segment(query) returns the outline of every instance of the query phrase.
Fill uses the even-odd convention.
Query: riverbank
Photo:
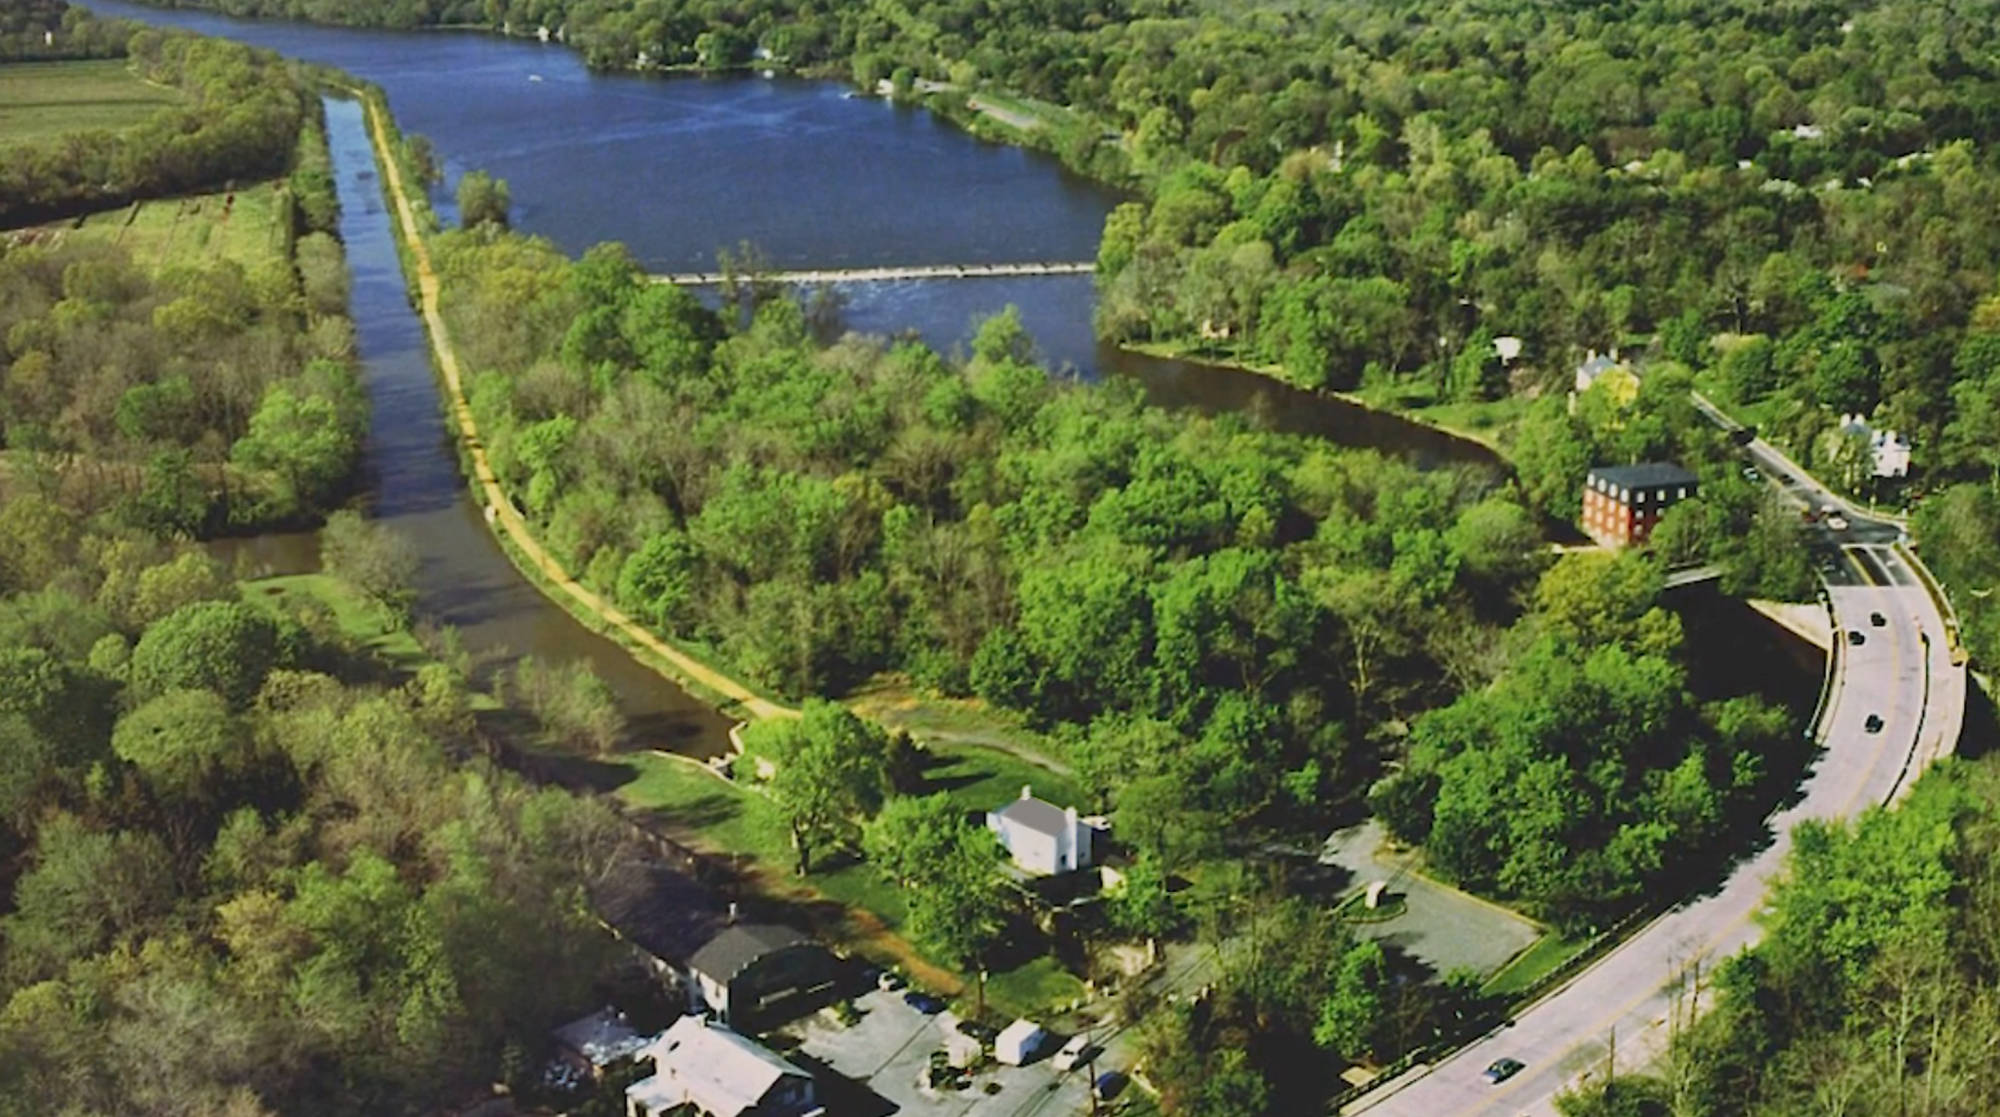
[[[1502,460],[1508,459],[1512,430],[1528,402],[1512,396],[1496,401],[1435,403],[1411,408],[1405,401],[1411,397],[1392,394],[1408,388],[1392,385],[1375,390],[1343,391],[1303,386],[1285,374],[1280,365],[1256,363],[1200,351],[1188,346],[1169,342],[1134,342],[1118,344],[1120,350],[1163,360],[1182,361],[1259,376],[1290,388],[1339,401],[1379,414],[1389,416],[1479,446]]]
[[[402,177],[402,168],[389,143],[381,98],[353,89],[365,106],[372,141],[406,261],[415,281],[417,307],[429,337],[432,358],[448,393],[449,410],[489,525],[546,593],[574,613],[580,609],[596,629],[646,652],[645,662],[677,684],[698,686],[736,709],[748,720],[795,716],[797,712],[760,695],[738,680],[664,642],[592,590],[582,585],[539,543],[501,485],[490,462],[463,388],[460,365],[439,305],[440,285]]]

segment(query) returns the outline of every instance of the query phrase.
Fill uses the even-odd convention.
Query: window
[[[1642,504],[1646,503],[1648,492],[1645,490],[1640,490],[1636,492],[1636,502]]]
[[[1685,499],[1688,495],[1686,486],[1680,486],[1677,492],[1677,499]]]

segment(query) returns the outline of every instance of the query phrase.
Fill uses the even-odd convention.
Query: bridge
[[[767,271],[737,275],[736,279],[792,284],[863,283],[908,280],[1033,277],[1092,274],[1096,268],[1093,261],[1039,262],[892,266],[845,269],[814,269],[787,271]],[[719,272],[657,273],[649,277],[652,282],[683,286],[718,286],[729,277]]]

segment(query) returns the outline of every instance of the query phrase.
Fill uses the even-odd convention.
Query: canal
[[[1089,259],[1116,192],[1072,175],[1048,156],[978,140],[926,112],[852,96],[836,83],[750,77],[711,79],[591,74],[568,48],[465,31],[375,32],[90,1],[97,12],[229,37],[350,72],[384,87],[401,126],[431,139],[448,173],[433,202],[449,218],[451,179],[478,167],[511,181],[517,226],[576,254],[599,240],[623,240],[651,270],[710,268],[717,249],[752,241],[774,267]],[[469,649],[497,662],[521,654],[587,662],[614,687],[641,741],[698,755],[725,748],[725,720],[571,618],[524,580],[497,546],[463,480],[416,315],[411,312],[358,105],[329,101],[329,134],[343,207],[342,233],[355,277],[352,310],[374,418],[366,465],[371,512],[408,536],[420,552],[419,611],[460,630]],[[1208,414],[1242,413],[1273,429],[1394,453],[1426,466],[1499,466],[1491,451],[1420,425],[1240,371],[1125,352],[1097,344],[1089,324],[1095,296],[1088,276],[851,284],[844,292],[849,327],[882,334],[912,330],[945,352],[962,345],[977,318],[1017,304],[1047,363],[1058,372],[1129,379],[1156,405]],[[1752,678],[1767,696],[1810,707],[1818,661],[1737,603],[1694,597],[1681,602],[1705,694],[1736,693]],[[318,560],[311,535],[273,535],[218,544],[264,570],[312,569]]]

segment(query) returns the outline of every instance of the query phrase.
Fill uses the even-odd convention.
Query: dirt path
[[[452,415],[472,459],[475,478],[489,509],[488,520],[527,557],[555,589],[601,623],[673,667],[660,673],[678,683],[675,673],[717,693],[751,720],[796,716],[796,711],[757,695],[741,683],[667,644],[598,594],[577,582],[535,538],[527,523],[497,480],[462,388],[461,371],[439,303],[440,285],[386,136],[375,101],[362,96],[369,120],[370,132],[418,277],[419,309],[427,327],[435,358],[447,387]]]
[[[376,104],[356,91],[367,111],[372,140],[417,272],[420,306],[437,362],[448,388],[452,413],[474,463],[475,476],[490,509],[489,522],[505,533],[557,590],[637,644],[716,693],[724,695],[752,719],[798,716],[796,711],[756,695],[740,683],[664,643],[596,593],[577,583],[533,536],[527,524],[500,485],[492,469],[461,386],[460,368],[439,308],[440,286],[401,179],[399,166],[390,153]],[[873,912],[841,904],[857,937],[880,953],[894,957],[906,971],[927,987],[953,996],[963,988],[962,980],[925,959],[911,944],[888,929]],[[807,884],[787,877],[760,863],[752,871],[758,888],[772,895],[831,900]],[[698,848],[708,848],[698,834],[682,833],[674,837]]]

